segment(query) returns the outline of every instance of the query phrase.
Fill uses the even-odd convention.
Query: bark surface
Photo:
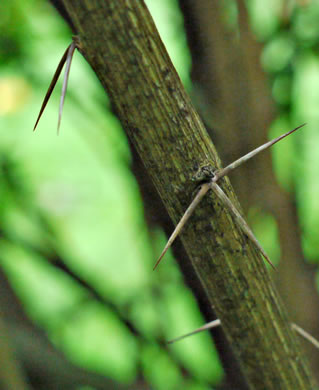
[[[77,35],[81,51],[95,72],[109,96],[114,110],[145,166],[174,224],[179,220],[192,198],[194,189],[192,178],[199,166],[207,163],[219,169],[219,159],[213,144],[183,87],[162,43],[152,19],[143,1],[125,0],[79,0],[75,2],[62,0],[54,3],[59,3]],[[300,352],[296,337],[291,330],[284,311],[261,256],[233,221],[231,217],[213,194],[209,194],[201,204],[184,230],[181,239],[194,268],[194,272],[200,280],[210,301],[222,323],[223,329],[240,364],[243,373],[251,389],[315,389],[306,363]],[[238,208],[238,203],[227,178],[219,182],[223,189]]]
[[[236,156],[240,155],[267,141],[269,128],[276,115],[272,98],[270,84],[260,62],[263,46],[256,39],[250,28],[248,11],[243,0],[237,0],[238,14],[238,27],[230,28],[225,19],[225,3],[215,0],[180,0],[180,5],[183,12],[186,30],[192,58],[192,80],[194,84],[192,98],[202,118],[213,126],[210,134],[223,161],[228,162]],[[292,187],[288,193],[278,183],[272,168],[271,150],[269,149],[257,157],[253,162],[243,165],[237,173],[232,176],[232,184],[245,212],[252,209],[272,215],[277,224],[281,255],[275,279],[277,287],[292,320],[307,330],[315,337],[319,338],[319,304],[317,288],[315,283],[317,267],[307,261],[302,249],[300,222],[298,218],[296,195]],[[303,341],[302,345],[311,363],[313,375],[319,380],[319,353],[309,342]],[[297,137],[292,141],[298,143]]]

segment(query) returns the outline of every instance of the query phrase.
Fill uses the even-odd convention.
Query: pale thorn
[[[36,122],[34,126],[33,130],[34,132],[41,117],[50,98],[64,65],[67,60],[70,64],[76,46],[76,42],[72,42],[67,48],[64,53],[57,67],[55,72],[42,103]],[[64,79],[63,86],[68,81],[69,69],[67,74],[65,74]],[[62,91],[61,100],[65,101],[64,100],[66,89],[66,85],[63,92],[63,87]],[[60,113],[59,114],[59,119],[58,126],[59,128],[60,117]],[[61,107],[61,101],[59,106]],[[68,67],[70,70],[70,65]],[[60,112],[62,111],[60,107]],[[63,102],[62,105],[63,108]]]
[[[171,344],[196,334],[210,329],[215,328],[221,325],[221,320],[217,319],[215,320],[210,322],[201,327],[200,327],[189,333],[183,335],[171,340],[167,341],[167,344]],[[312,345],[318,349],[319,349],[319,341],[316,339],[302,328],[297,325],[298,324],[292,323],[290,324],[291,328],[297,333],[312,344]]]
[[[59,135],[59,131],[61,120],[65,97],[67,89],[68,82],[71,64],[74,52],[76,48],[76,46],[75,42],[72,42],[68,49],[66,63],[66,67],[64,76],[62,89],[60,102],[59,107],[59,112],[58,121],[57,132]]]
[[[171,246],[182,229],[194,211],[197,206],[203,198],[210,188],[210,184],[208,183],[203,183],[200,188],[195,197],[183,215],[167,242],[167,243],[164,248],[153,269],[154,270],[156,269],[163,257],[167,251]]]
[[[215,172],[216,181],[223,177],[223,176],[227,175],[233,170],[247,161],[256,155],[270,147],[284,138],[306,125],[306,123],[303,124],[276,138],[264,144],[243,156],[238,159],[219,171]]]
[[[306,125],[305,123],[276,138],[264,144],[238,159],[224,168],[216,171],[214,176],[210,183],[210,187],[213,188],[213,184],[233,170],[253,157],[257,154],[270,147],[302,127]],[[260,251],[269,264],[275,269],[275,268],[268,256],[261,246],[251,230],[229,199],[219,186],[216,184],[220,191],[215,194],[221,195],[220,198],[228,207],[237,221],[237,222],[244,232],[251,240]],[[208,183],[204,183],[204,184],[182,217],[169,239],[154,267],[153,270],[155,270],[159,263],[178,235],[193,212],[208,190],[205,190],[203,194],[200,194],[204,185]]]
[[[294,330],[300,335],[312,344],[317,348],[319,349],[319,341],[316,339],[311,335],[303,329],[294,323],[291,323],[291,326],[293,330]]]
[[[204,331],[217,327],[221,325],[221,321],[218,319],[215,320],[210,322],[201,327],[200,327],[195,330],[191,332],[178,337],[169,341],[167,341],[167,344],[171,344],[176,342],[193,335],[201,332]]]
[[[257,239],[248,225],[244,219],[240,214],[233,204],[223,191],[220,186],[213,181],[211,181],[210,186],[214,192],[223,203],[228,209],[231,213],[240,228],[253,243],[255,246],[262,254],[266,260],[271,266],[274,270],[275,268],[269,257],[261,246]]]

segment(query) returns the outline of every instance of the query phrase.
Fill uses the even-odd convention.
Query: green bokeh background
[[[165,235],[159,230],[149,235],[144,219],[142,202],[135,179],[130,170],[131,157],[127,141],[118,121],[108,109],[109,103],[101,86],[92,71],[79,53],[75,52],[59,137],[56,130],[61,81],[52,97],[35,133],[32,129],[44,95],[60,58],[71,39],[69,28],[49,3],[43,0],[12,0],[0,3],[0,142],[1,169],[0,176],[0,225],[4,234],[0,241],[0,262],[29,316],[46,331],[51,341],[74,363],[124,383],[134,382],[139,369],[154,389],[170,389],[205,390],[221,382],[223,371],[210,337],[204,333],[169,347],[160,342],[177,336],[202,325],[203,320],[192,294],[183,283],[182,277],[170,253],[156,273],[151,270],[156,257],[165,243]],[[265,2],[258,0],[248,2],[252,27],[264,47],[261,62],[267,72],[279,113],[269,132],[270,139],[288,129],[291,119],[297,123],[308,122],[307,127],[272,150],[275,171],[282,188],[296,191],[305,255],[310,262],[318,262],[319,204],[319,183],[317,179],[319,163],[319,66],[318,53],[319,31],[319,3],[314,1],[308,6],[294,10],[289,33],[278,29],[278,1]],[[190,71],[191,62],[183,29],[183,20],[176,0],[147,0],[148,5],[162,38],[186,88],[191,91]],[[272,218],[266,216],[254,224],[254,229],[273,259],[280,256],[276,226]],[[86,289],[46,260],[47,248],[54,248],[72,271],[87,282],[108,305],[92,298]],[[123,321],[123,317],[133,323],[142,336],[136,338]],[[234,6],[227,11],[230,18],[237,19]]]

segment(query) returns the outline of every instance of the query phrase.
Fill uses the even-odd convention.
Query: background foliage
[[[73,62],[60,135],[56,136],[59,88],[55,91],[35,134],[32,130],[41,102],[59,59],[70,41],[70,32],[62,19],[47,1],[40,0],[14,0],[0,4],[0,264],[27,315],[37,327],[44,330],[50,340],[70,361],[86,370],[126,384],[142,381],[157,389],[177,389],[202,390],[218,386],[224,376],[212,340],[208,334],[202,334],[171,346],[166,346],[165,341],[199,326],[204,322],[190,290],[185,286],[178,268],[169,254],[155,274],[152,267],[165,242],[165,237],[160,229],[146,227],[139,189],[130,170],[131,157],[127,141],[94,74],[80,55],[76,54]],[[319,228],[319,185],[316,179],[319,162],[318,144],[319,66],[318,53],[319,31],[319,1],[291,2],[254,0],[247,2],[251,29],[263,47],[260,61],[267,75],[278,111],[268,133],[271,138],[303,122],[309,123],[306,128],[272,150],[273,167],[281,188],[292,194],[296,203],[305,259],[316,266],[319,254],[318,240]],[[191,62],[185,35],[182,15],[176,0],[147,0],[148,5],[171,57],[187,89],[193,91],[190,76]],[[274,261],[279,262],[281,253],[276,222],[271,215],[251,207],[248,214],[256,233]],[[237,2],[230,2],[224,9],[224,22],[236,35],[237,27]],[[4,318],[16,341],[17,325],[25,325],[8,316]],[[28,353],[35,353],[38,347],[34,341]],[[299,290],[304,286],[291,286]]]

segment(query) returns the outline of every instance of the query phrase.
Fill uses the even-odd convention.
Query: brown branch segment
[[[131,141],[137,150],[155,185],[175,225],[191,199],[190,179],[198,167],[206,160],[210,161],[215,169],[220,168],[217,154],[172,65],[149,13],[142,1],[126,0],[79,0],[75,2],[61,0],[78,32],[82,51],[108,93],[114,109]],[[222,209],[215,197],[207,196],[195,212],[191,222],[185,228],[181,238],[194,267],[194,273],[200,278],[210,301],[223,324],[225,333],[237,357],[251,389],[315,389],[307,365],[300,354],[299,348],[261,258],[238,227],[233,222],[231,216]],[[222,187],[228,197],[239,206],[228,180],[223,178]]]

